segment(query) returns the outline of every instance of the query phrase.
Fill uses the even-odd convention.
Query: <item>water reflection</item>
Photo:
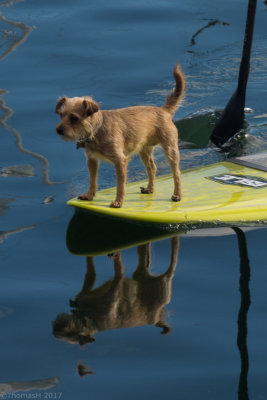
[[[74,216],[69,226],[67,236],[68,247],[77,254],[86,254],[86,245],[88,254],[86,258],[86,273],[81,290],[74,299],[70,301],[71,312],[59,314],[53,324],[53,333],[55,337],[73,344],[84,345],[95,341],[97,333],[106,330],[136,327],[144,325],[154,325],[161,328],[161,333],[166,334],[170,332],[170,328],[164,319],[164,308],[171,301],[172,283],[177,263],[181,232],[167,232],[162,230],[155,233],[153,239],[151,231],[144,226],[147,235],[153,240],[170,236],[171,250],[169,265],[164,273],[158,276],[150,274],[151,260],[151,242],[137,245],[138,261],[137,266],[130,280],[124,276],[124,265],[121,251],[116,251],[110,254],[114,267],[114,274],[113,278],[105,282],[101,286],[94,288],[97,274],[93,254],[101,254],[99,243],[102,234],[103,253],[113,249],[118,249],[119,244],[124,248],[136,243],[136,239],[142,230],[142,226],[127,225],[125,232],[121,224],[117,231],[113,220],[106,219],[105,223],[97,216],[78,212]],[[250,268],[245,234],[240,228],[234,227],[233,229],[237,236],[240,261],[240,273],[239,288],[241,299],[237,320],[237,345],[240,355],[241,365],[237,393],[238,400],[249,400],[248,387],[249,356],[247,345],[247,316],[251,302],[249,285],[250,277]],[[83,376],[94,373],[91,369],[86,369],[81,362],[78,366],[79,375]],[[96,228],[93,235],[90,229],[91,225]],[[81,246],[77,246],[77,242],[83,238]],[[130,239],[127,240],[126,230],[130,235]],[[142,235],[141,242],[146,238]],[[216,229],[213,234],[218,235]]]
[[[230,24],[226,22],[218,20],[219,19],[210,19],[208,23],[204,26],[198,30],[197,30],[195,34],[193,34],[190,42],[191,46],[194,46],[196,43],[196,37],[200,34],[205,30],[216,25],[229,26]],[[191,52],[193,51],[189,51],[187,52]]]
[[[50,389],[53,388],[59,384],[59,380],[58,377],[51,377],[51,378],[36,380],[28,381],[6,382],[0,383],[0,397],[5,399],[10,398],[42,398],[42,395],[37,393],[30,395],[26,395],[20,394],[16,395],[13,393],[20,392],[27,392],[35,390],[37,391]],[[48,398],[53,398],[49,397],[50,393],[46,393]]]
[[[0,19],[9,29],[2,30],[2,35],[3,39],[1,40],[0,44],[3,49],[3,51],[0,57],[0,62],[15,50],[15,49],[25,41],[32,32],[32,28],[22,22],[19,22],[8,20],[2,15],[0,15]],[[10,1],[5,3],[0,4],[0,6],[8,6],[14,3]]]
[[[0,244],[11,235],[23,232],[27,230],[36,228],[39,224],[40,223],[37,223],[32,225],[19,227],[15,229],[7,231],[1,231],[0,229]]]
[[[240,277],[239,288],[241,296],[241,302],[238,317],[238,332],[237,343],[240,354],[241,360],[241,368],[238,391],[238,400],[249,400],[248,387],[247,381],[249,368],[249,358],[247,346],[247,316],[251,301],[250,296],[249,282],[250,280],[250,268],[245,234],[242,230],[238,228],[234,228],[238,239],[240,258]]]
[[[33,29],[21,21],[12,21],[5,18],[0,12],[0,20],[4,25],[4,29],[1,30],[2,36],[0,40],[0,61],[1,61],[8,56],[29,37]],[[9,92],[0,88],[0,108],[2,115],[0,118],[0,124],[7,132],[12,134],[15,138],[17,147],[21,152],[42,162],[43,166],[42,170],[43,178],[43,182],[48,185],[54,185],[62,182],[52,182],[49,178],[48,169],[49,171],[49,162],[44,156],[28,149],[23,146],[21,134],[14,128],[7,124],[7,120],[13,115],[14,111],[6,105],[3,96]],[[0,7],[13,5],[14,1],[10,0],[10,1],[0,3]],[[23,170],[24,166],[21,167]]]
[[[4,214],[4,213],[8,208],[8,204],[15,199],[4,199],[0,198],[0,216]]]
[[[83,377],[87,375],[92,375],[94,373],[89,366],[85,366],[81,361],[78,364],[78,373],[80,377]]]
[[[112,329],[130,328],[139,326],[152,325],[161,328],[161,333],[166,334],[170,332],[170,328],[164,319],[164,307],[171,301],[171,293],[172,281],[177,263],[179,247],[179,235],[171,239],[171,250],[170,263],[166,271],[156,277],[150,272],[151,262],[151,243],[144,244],[137,247],[138,257],[138,263],[131,279],[124,276],[124,268],[121,251],[111,254],[114,265],[114,275],[112,279],[105,282],[99,287],[94,289],[96,274],[93,256],[86,257],[86,273],[82,289],[70,303],[72,310],[72,314],[60,313],[53,323],[53,335],[70,343],[83,345],[95,341],[95,335],[99,332]]]
[[[140,223],[117,218],[115,220],[111,217],[99,214],[89,213],[81,209],[76,211],[69,224],[66,235],[66,244],[69,251],[74,254],[79,255],[93,256],[98,255],[105,255],[120,250],[157,240],[174,236],[183,231],[177,225],[172,226],[157,224]]]
[[[13,110],[8,107],[3,99],[3,95],[8,92],[0,89],[0,109],[4,112],[0,120],[0,124],[7,132],[12,134],[15,138],[17,147],[21,152],[42,162],[43,166],[42,171],[43,178],[43,182],[48,185],[54,185],[63,182],[52,182],[49,177],[49,161],[42,155],[38,153],[32,151],[24,147],[22,143],[22,138],[20,133],[14,128],[8,125],[6,121],[7,121],[9,117],[13,114]],[[20,167],[22,175],[25,168],[24,164],[21,166],[17,166],[5,167],[10,170],[17,168],[17,171]],[[8,175],[12,177],[12,174]],[[34,168],[31,166],[32,170]]]

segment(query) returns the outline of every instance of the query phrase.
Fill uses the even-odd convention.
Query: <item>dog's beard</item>
[[[77,138],[64,135],[61,135],[61,137],[64,141],[72,143],[78,140],[77,139]]]
[[[82,127],[77,127],[76,129],[68,128],[67,129],[65,128],[63,132],[58,135],[64,140],[68,142],[74,142],[84,138],[88,136],[85,129]]]

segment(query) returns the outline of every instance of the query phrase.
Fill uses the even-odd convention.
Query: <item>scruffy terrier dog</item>
[[[100,110],[99,105],[90,97],[60,98],[55,109],[62,119],[56,128],[57,133],[67,140],[72,141],[77,141],[77,148],[83,147],[86,154],[90,178],[90,186],[88,192],[79,196],[80,200],[92,200],[96,193],[97,185],[98,159],[102,159],[114,164],[117,176],[117,190],[115,200],[111,203],[111,207],[120,208],[124,202],[127,173],[127,165],[133,153],[138,153],[146,168],[148,176],[148,186],[141,189],[141,193],[154,193],[156,166],[153,159],[153,150],[156,145],[161,145],[169,161],[172,170],[174,182],[174,191],[171,199],[178,202],[181,198],[181,176],[179,165],[178,132],[172,120],[175,110],[183,95],[185,84],[184,76],[180,69],[179,65],[175,65],[173,73],[176,83],[175,87],[168,95],[165,103],[162,107],[150,106],[137,106],[113,110]]]

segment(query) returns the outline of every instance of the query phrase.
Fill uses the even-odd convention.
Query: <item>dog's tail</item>
[[[182,98],[184,93],[185,85],[185,78],[178,64],[176,64],[173,71],[173,75],[175,79],[176,83],[176,84],[175,88],[168,94],[165,104],[161,107],[163,108],[167,111],[173,116],[175,113],[176,109]]]

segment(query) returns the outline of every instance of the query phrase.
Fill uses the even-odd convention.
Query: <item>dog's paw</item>
[[[181,197],[177,195],[172,195],[171,200],[175,202],[177,202],[181,200]]]
[[[121,208],[122,206],[122,202],[118,201],[115,200],[115,201],[110,204],[110,207],[113,208]]]
[[[83,194],[77,197],[79,198],[77,199],[85,201],[89,201],[93,200],[93,196],[91,196],[87,194]]]
[[[144,187],[140,187],[141,193],[142,194],[152,194],[153,192],[153,191],[149,189]]]
[[[118,251],[119,252],[109,253],[108,256],[109,259],[113,259],[114,260],[120,256],[120,252]]]

